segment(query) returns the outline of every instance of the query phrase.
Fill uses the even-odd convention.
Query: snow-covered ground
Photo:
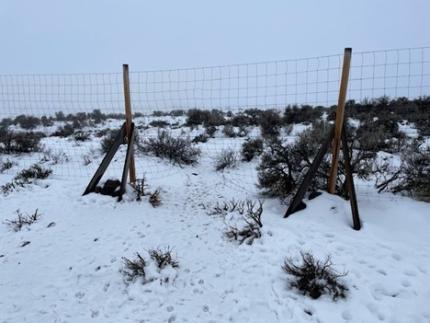
[[[256,185],[255,163],[241,163],[238,169],[219,173],[214,170],[212,155],[221,144],[216,137],[201,145],[203,157],[199,166],[181,168],[150,157],[137,155],[137,164],[145,171],[145,165],[153,165],[147,171],[149,190],[161,189],[162,205],[154,209],[146,198],[138,203],[131,188],[121,203],[110,197],[95,194],[81,195],[90,178],[83,176],[61,177],[75,167],[76,174],[83,174],[82,157],[52,165],[54,173],[47,179],[0,197],[0,322],[248,322],[415,322],[430,323],[430,204],[388,194],[377,194],[369,185],[359,189],[359,206],[364,228],[359,231],[353,231],[349,203],[336,196],[325,194],[309,202],[307,208],[284,219],[285,205],[274,199],[264,200],[262,237],[250,245],[240,245],[227,239],[224,234],[230,223],[223,217],[208,214],[216,202],[260,198]],[[286,256],[299,259],[300,251],[309,251],[322,258],[330,254],[337,270],[349,272],[343,279],[349,289],[346,299],[334,302],[326,295],[315,301],[289,288],[289,278],[281,268]],[[146,257],[149,249],[172,247],[180,267],[169,273],[172,279],[166,284],[158,280],[145,284],[138,282],[126,284],[122,275],[123,257],[134,258],[137,252]],[[29,214],[38,209],[41,214],[40,220],[16,233],[4,222],[16,217],[16,209]],[[224,139],[222,146],[239,148],[243,139]],[[12,178],[12,174],[0,174],[1,185]],[[14,173],[20,169],[19,158],[15,159]],[[93,156],[95,165],[101,159],[100,155]],[[65,139],[61,139],[65,148],[70,143]],[[163,177],[155,171],[165,171]],[[122,157],[115,162],[120,165]],[[24,241],[31,242],[22,247]]]

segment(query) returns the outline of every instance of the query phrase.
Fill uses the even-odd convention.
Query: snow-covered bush
[[[147,264],[144,258],[138,253],[136,253],[136,258],[132,260],[129,259],[125,257],[123,257],[124,266],[122,270],[120,271],[123,273],[124,277],[127,282],[133,282],[137,280],[138,279],[142,279],[143,284],[144,283],[146,282],[146,275],[145,268]]]
[[[226,237],[229,239],[238,241],[240,245],[241,244],[245,242],[247,244],[251,246],[255,239],[256,239],[260,238],[262,234],[261,233],[260,227],[252,223],[247,223],[243,228],[239,229],[235,226],[231,226],[225,233]]]
[[[261,218],[263,211],[263,202],[261,201],[256,202],[251,200],[241,201],[235,201],[233,200],[229,202],[225,202],[223,206],[217,205],[214,209],[215,214],[221,214],[225,218],[227,213],[231,213],[236,212],[241,215],[242,221],[244,223],[239,223],[235,225],[230,225],[225,234],[228,239],[238,241],[240,245],[245,242],[246,244],[251,245],[254,241],[262,236],[261,229],[263,225]]]
[[[175,138],[168,132],[163,130],[158,132],[158,136],[155,138],[149,138],[139,145],[139,149],[146,153],[150,153],[158,157],[167,159],[174,164],[183,165],[192,165],[197,163],[201,152],[200,149],[196,148],[188,138]]]
[[[121,271],[124,277],[126,283],[131,283],[140,280],[144,284],[159,280],[160,284],[173,282],[177,275],[177,270],[179,267],[179,263],[173,255],[172,249],[168,247],[164,250],[160,249],[153,249],[149,251],[149,259],[147,260],[137,252],[136,258],[132,260],[123,257],[123,267]]]
[[[291,258],[286,259],[282,268],[291,278],[290,285],[291,287],[299,290],[303,295],[307,295],[314,299],[316,299],[325,294],[331,296],[333,300],[346,297],[346,293],[348,289],[345,284],[341,282],[339,278],[346,276],[347,272],[339,273],[334,270],[330,255],[323,261],[316,259],[311,253],[307,252],[305,253],[301,252],[301,258],[302,262],[298,264]]]
[[[178,268],[179,266],[179,262],[173,257],[172,250],[172,249],[168,247],[164,250],[160,249],[153,249],[149,251],[149,254],[152,260],[156,263],[157,267],[160,271],[167,267],[167,266],[171,266],[173,268]]]
[[[237,153],[233,150],[222,150],[219,154],[215,159],[215,167],[216,171],[222,171],[227,168],[234,168],[237,166],[239,159]]]

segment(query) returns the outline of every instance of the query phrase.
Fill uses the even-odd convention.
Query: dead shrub
[[[150,194],[149,199],[150,204],[155,208],[156,207],[160,206],[161,204],[160,189],[156,189],[153,193]]]
[[[38,213],[38,209],[33,213],[29,215],[24,215],[20,212],[19,208],[17,211],[16,209],[17,217],[18,218],[11,220],[7,220],[5,221],[7,225],[8,225],[16,232],[20,231],[24,226],[30,226],[40,218],[40,214]]]
[[[220,154],[216,157],[215,162],[215,167],[216,171],[222,171],[227,168],[235,168],[238,164],[238,158],[237,153],[233,150],[222,150]]]
[[[145,268],[147,264],[144,258],[138,253],[136,253],[136,259],[131,260],[125,257],[123,257],[124,266],[122,270],[122,272],[127,282],[133,282],[137,280],[138,279],[142,279],[142,283],[146,283],[146,275]]]
[[[157,266],[157,267],[160,271],[167,267],[167,266],[171,266],[173,268],[178,268],[179,266],[179,262],[175,259],[174,258],[172,254],[172,250],[169,246],[165,250],[159,249],[153,249],[149,251],[149,254],[152,260],[154,260]]]
[[[329,255],[324,261],[318,260],[309,252],[305,253],[301,252],[301,263],[296,264],[292,258],[288,258],[286,259],[282,268],[288,275],[292,276],[290,286],[299,290],[303,295],[307,295],[314,299],[318,298],[322,295],[327,294],[331,296],[333,300],[346,297],[346,293],[348,289],[343,283],[339,281],[339,278],[347,275],[347,272],[337,273],[333,268],[333,264]]]

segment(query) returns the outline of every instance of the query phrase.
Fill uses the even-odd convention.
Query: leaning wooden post
[[[123,64],[123,83],[124,91],[125,111],[126,129],[127,143],[133,143],[133,140],[131,140],[132,133],[131,128],[132,122],[131,99],[130,93],[129,72],[128,64]],[[135,162],[134,160],[133,147],[131,148],[130,169],[129,167],[130,182],[135,185],[136,179]]]
[[[339,154],[341,143],[341,136],[343,127],[344,119],[346,98],[350,67],[352,48],[345,48],[340,87],[337,110],[336,109],[335,131],[333,140],[332,145],[332,160],[331,167],[329,175],[328,184],[328,192],[332,194],[335,193],[338,167]]]

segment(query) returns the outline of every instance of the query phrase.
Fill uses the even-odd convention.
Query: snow
[[[430,322],[428,302],[430,298],[430,215],[430,204],[386,193],[378,195],[370,186],[360,186],[358,199],[363,228],[359,231],[353,231],[349,202],[325,193],[308,203],[307,208],[284,219],[285,206],[275,199],[266,199],[264,203],[262,237],[249,246],[227,240],[223,233],[236,220],[233,215],[226,218],[209,214],[215,203],[232,200],[259,199],[255,172],[256,162],[241,163],[239,168],[220,173],[214,171],[213,158],[220,146],[238,149],[245,138],[222,138],[219,130],[215,138],[200,146],[203,151],[202,163],[193,167],[177,167],[152,157],[137,155],[137,162],[147,173],[150,190],[161,188],[162,206],[153,209],[146,197],[138,203],[131,188],[120,204],[110,197],[95,194],[81,195],[90,178],[83,176],[58,176],[71,170],[81,175],[87,172],[82,165],[82,156],[51,166],[55,172],[47,179],[0,197],[0,322],[301,322]],[[289,277],[280,269],[286,257],[299,259],[300,251],[310,251],[320,258],[330,254],[337,270],[349,272],[344,281],[349,289],[347,299],[334,302],[326,295],[314,301],[289,288]],[[154,281],[144,284],[138,281],[127,285],[121,272],[124,258],[134,259],[136,251],[149,260],[148,251],[155,248],[172,247],[180,268],[169,268],[161,273],[151,264],[148,270]],[[14,232],[4,221],[15,218],[17,209],[29,214],[37,208],[41,214],[40,220],[18,232]],[[94,138],[94,142],[82,144],[82,154],[99,143]],[[64,150],[72,144],[69,140],[52,138],[46,140],[59,140]],[[18,157],[11,157],[19,164],[11,170],[17,173],[23,166]],[[1,184],[11,179],[11,174],[0,174]],[[152,165],[154,170],[167,172],[162,174],[154,173],[144,165]],[[297,125],[292,132],[297,133],[305,127]],[[159,283],[164,277],[169,277],[169,283]],[[100,161],[101,156],[94,156],[94,164]],[[123,151],[115,163],[121,164]],[[23,241],[32,242],[21,248]]]

